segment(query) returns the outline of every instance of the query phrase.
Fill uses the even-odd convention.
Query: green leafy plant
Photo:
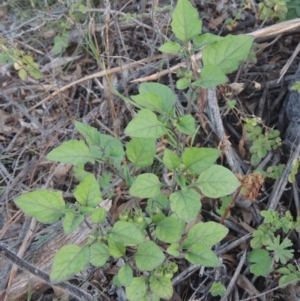
[[[34,61],[33,57],[29,55],[25,55],[24,51],[19,50],[15,47],[6,47],[4,41],[0,41],[0,63],[4,64],[5,63],[13,63],[15,68],[18,72],[19,77],[23,80],[27,79],[28,75],[36,79],[40,79],[41,77],[41,73],[39,69],[39,65],[35,62]]]
[[[252,142],[252,146],[250,147],[251,159],[251,165],[255,166],[260,163],[262,159],[266,156],[268,151],[278,149],[282,144],[280,136],[280,131],[272,129],[263,131],[262,127],[258,124],[258,120],[255,118],[244,118],[245,125],[244,123],[244,128],[246,132],[246,139]]]
[[[280,21],[285,21],[288,10],[287,3],[290,0],[264,0],[263,2],[259,3],[258,8],[259,6],[259,16],[260,20],[270,19],[274,19]]]
[[[298,215],[296,222],[294,221],[290,211],[286,211],[284,216],[280,216],[279,213],[270,209],[267,211],[261,211],[261,214],[264,218],[264,223],[258,227],[258,229],[253,232],[253,237],[250,244],[253,249],[248,255],[248,261],[251,262],[250,271],[257,276],[265,276],[274,271],[274,263],[285,265],[277,269],[277,272],[283,275],[279,281],[280,285],[286,284],[295,279],[299,279],[300,273],[293,265],[289,263],[287,265],[287,261],[293,258],[293,250],[289,248],[293,245],[291,241],[288,237],[283,238],[282,233],[288,233],[291,231],[296,230],[298,233],[300,229],[299,227],[300,219]]]
[[[139,86],[139,94],[127,98],[116,92],[122,99],[137,108],[137,116],[126,126],[125,133],[131,140],[126,143],[125,148],[119,139],[99,132],[94,128],[76,121],[74,126],[85,140],[69,140],[52,150],[47,156],[49,160],[73,165],[73,173],[79,183],[72,192],[76,203],[65,203],[61,191],[37,190],[23,194],[15,199],[16,205],[29,216],[35,217],[39,222],[51,224],[61,219],[65,233],[69,233],[76,229],[84,220],[93,226],[86,246],[65,245],[55,255],[50,276],[51,281],[55,283],[66,280],[87,268],[88,263],[100,268],[109,263],[111,258],[123,258],[124,264],[113,279],[115,285],[125,287],[127,297],[130,301],[170,299],[173,293],[173,289],[171,279],[178,270],[178,259],[184,258],[192,264],[200,264],[207,268],[220,266],[221,262],[212,249],[228,234],[228,228],[212,221],[196,223],[186,231],[186,223],[194,223],[201,210],[201,197],[218,198],[232,194],[240,186],[240,182],[229,169],[216,164],[221,152],[213,148],[186,146],[183,137],[196,135],[195,119],[191,114],[179,115],[175,108],[176,97],[169,87],[156,83],[144,83]],[[172,29],[178,41],[165,43],[159,50],[166,52],[172,51],[189,59],[196,49],[203,48],[203,67],[200,78],[194,79],[191,75],[187,87],[191,89],[208,88],[227,81],[226,74],[236,70],[240,62],[248,56],[253,39],[249,36],[230,36],[222,38],[207,34],[201,35],[201,22],[196,11],[188,0],[179,0],[173,12]],[[106,222],[106,210],[102,206],[104,196],[100,190],[111,184],[111,175],[107,174],[97,178],[91,173],[85,170],[85,163],[102,164],[122,178],[129,188],[128,192],[133,200],[133,205],[124,209],[119,216],[119,220],[112,225]],[[164,181],[161,172],[154,173],[145,169],[152,165],[155,160],[171,175],[170,179]],[[167,143],[161,155],[156,154],[156,141],[163,138]],[[214,283],[212,293],[218,295],[223,293],[224,287]],[[195,48],[190,51],[187,44],[194,41]],[[162,189],[166,189],[170,192],[168,197],[162,194]],[[146,206],[140,207],[139,199],[144,199]],[[139,168],[139,174],[134,173]]]

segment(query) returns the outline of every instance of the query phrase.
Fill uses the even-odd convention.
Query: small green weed
[[[253,232],[253,237],[250,244],[253,249],[248,255],[248,261],[252,263],[250,267],[250,271],[257,276],[265,276],[274,271],[274,262],[284,266],[277,269],[277,272],[282,275],[279,281],[279,285],[284,285],[295,279],[299,279],[300,273],[292,264],[286,262],[294,257],[294,252],[291,248],[292,244],[291,240],[283,235],[295,230],[295,231],[300,232],[300,216],[297,217],[296,221],[294,221],[290,211],[286,211],[284,216],[280,216],[278,212],[271,210],[265,211],[261,211],[261,214],[264,218],[264,223],[258,227],[258,229]]]
[[[278,149],[282,144],[280,136],[280,131],[272,129],[267,129],[263,134],[263,129],[259,124],[257,118],[244,118],[245,125],[244,123],[244,128],[247,134],[246,139],[252,142],[252,146],[250,148],[251,158],[251,162],[252,166],[258,165],[261,161],[267,154],[268,151]]]

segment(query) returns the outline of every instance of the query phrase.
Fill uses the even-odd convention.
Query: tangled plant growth
[[[169,87],[156,83],[145,83],[140,85],[139,94],[128,98],[118,95],[125,101],[137,108],[137,116],[126,126],[125,133],[130,139],[124,146],[119,139],[109,135],[102,134],[95,129],[80,122],[75,122],[75,127],[82,136],[84,140],[70,140],[51,151],[46,157],[50,160],[73,165],[73,173],[79,183],[72,194],[77,201],[73,204],[64,202],[62,191],[38,190],[24,194],[15,199],[15,203],[28,215],[36,218],[39,222],[50,224],[62,219],[64,233],[71,233],[84,221],[92,224],[91,234],[85,246],[69,245],[63,246],[55,256],[50,276],[53,283],[61,282],[86,269],[89,264],[103,268],[112,258],[122,258],[124,263],[113,280],[114,285],[125,287],[127,298],[132,301],[168,299],[172,297],[173,291],[171,279],[178,270],[178,259],[184,258],[192,264],[200,264],[207,268],[220,266],[222,261],[214,254],[213,247],[227,235],[228,229],[223,225],[213,222],[195,222],[202,206],[201,201],[202,197],[219,198],[232,194],[241,184],[234,174],[226,168],[216,163],[220,155],[219,149],[194,147],[193,142],[198,130],[195,126],[195,118],[190,114],[180,115],[176,109],[176,97]],[[172,29],[177,41],[168,41],[158,49],[163,52],[185,57],[188,62],[195,52],[202,49],[202,59],[203,67],[196,77],[189,65],[182,73],[182,77],[176,83],[177,89],[190,89],[198,93],[199,87],[205,89],[227,82],[226,74],[235,71],[241,61],[247,59],[253,40],[251,36],[233,36],[221,37],[210,34],[201,34],[202,23],[197,13],[188,0],[179,0],[173,12]],[[103,179],[85,170],[85,163],[104,164],[121,177],[129,188],[129,194],[134,201],[120,213],[119,220],[112,226],[103,201]],[[266,246],[266,250],[277,252],[276,260],[284,264],[282,255],[288,257],[292,254],[284,249],[289,246],[289,240],[284,240],[281,245],[274,234],[271,239],[260,243],[251,243],[255,250],[262,245]],[[223,295],[225,287],[221,283],[215,282],[211,288],[211,295]],[[147,168],[158,161],[163,172],[151,173]],[[256,263],[255,256],[266,258],[265,254],[250,253],[249,261]],[[163,141],[163,151],[156,155],[156,144]],[[274,147],[277,137],[275,133],[270,139],[270,147]],[[190,146],[184,143],[186,136],[190,136]],[[146,206],[140,206],[140,198],[146,202]],[[293,274],[298,274],[288,265],[289,271]],[[162,193],[162,189],[168,190],[168,195]],[[253,273],[260,274],[253,267]],[[188,223],[191,227],[186,229]]]

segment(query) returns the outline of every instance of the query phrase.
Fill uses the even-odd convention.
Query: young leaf
[[[227,234],[228,233],[228,229],[224,226],[218,223],[211,221],[209,222],[205,222],[199,223],[195,225],[189,230],[187,238],[184,242],[183,245],[184,248],[190,248],[193,244],[198,243],[200,243],[208,247],[211,247],[222,240]]]
[[[155,139],[139,138],[132,138],[132,140],[126,144],[126,154],[128,159],[137,167],[146,167],[152,165],[154,156],[155,156],[156,150],[155,143]]]
[[[77,166],[73,166],[73,174],[76,179],[80,182],[81,182],[88,176],[92,174],[93,173],[88,172],[84,170],[84,164],[78,164]]]
[[[178,241],[181,237],[182,232],[181,231],[181,226],[180,222],[176,219],[172,217],[166,217],[159,222],[158,221],[157,226],[155,231],[157,238],[164,242],[169,243],[173,243]]]
[[[89,246],[83,247],[84,248],[74,245],[65,245],[57,252],[54,258],[52,267],[50,275],[50,279],[52,283],[57,283],[68,280],[69,278],[78,273],[85,270],[89,262]]]
[[[95,163],[95,161],[90,151],[86,145],[83,141],[74,140],[70,140],[63,143],[62,144],[51,151],[50,151],[46,157],[48,160],[60,162],[68,164],[78,165],[79,164],[84,164],[88,162]]]
[[[109,238],[108,241],[109,254],[115,258],[119,258],[125,255],[126,250],[125,246],[121,243],[115,241]]]
[[[75,211],[72,209],[65,213],[65,216],[62,222],[62,225],[65,233],[68,234],[75,230],[84,220],[84,216],[82,215],[76,215]]]
[[[118,275],[115,275],[113,278],[113,285],[118,286],[116,287],[121,288],[122,286],[122,285],[119,280]]]
[[[184,90],[191,86],[191,79],[186,78],[183,78],[179,79],[176,83],[176,88],[179,90]]]
[[[106,218],[106,210],[104,208],[100,207],[101,208],[94,209],[94,211],[93,211],[91,216],[92,222],[93,224],[97,223],[101,224],[105,222]]]
[[[204,48],[202,57],[203,59],[204,66],[210,65],[217,66],[222,70],[224,74],[230,73],[238,69],[238,66],[241,61],[247,58],[254,38],[253,36],[239,35],[234,36],[232,35],[227,35],[223,40],[215,42],[211,44]]]
[[[157,176],[153,174],[149,173],[144,173],[146,174],[139,175],[136,179],[134,183],[132,185],[129,191],[130,195],[141,198],[153,198],[159,195],[160,191],[161,184]]]
[[[219,67],[211,65],[205,65],[201,72],[201,78],[193,83],[193,86],[199,86],[205,89],[218,86],[219,85],[227,82],[229,80],[228,79],[225,74],[221,71]]]
[[[286,257],[290,259],[294,257],[293,256],[294,250],[290,249],[285,249],[292,246],[293,245],[290,239],[286,238],[283,240],[281,244],[280,243],[280,237],[279,235],[275,237],[274,236],[273,240],[269,240],[267,243],[266,249],[270,251],[274,251],[275,255],[275,261],[278,262],[280,261],[282,264],[286,264]]]
[[[118,279],[121,284],[126,287],[130,286],[131,283],[133,278],[133,273],[132,269],[129,264],[125,264],[125,265],[121,267],[118,273]]]
[[[195,121],[191,114],[189,114],[182,117],[178,118],[176,125],[176,128],[181,132],[187,135],[194,135],[196,130],[195,127]]]
[[[199,174],[213,165],[219,156],[220,155],[220,151],[216,149],[210,148],[201,148],[191,147],[185,149],[182,155],[182,161],[186,167],[186,168],[190,173],[195,174]]]
[[[144,236],[141,232],[141,231],[138,227],[138,226],[132,223],[121,221],[117,221],[114,225],[109,234],[109,238],[117,242],[128,244],[137,245],[142,244],[144,241]]]
[[[221,266],[221,263],[217,257],[214,253],[214,252],[204,245],[200,244],[202,243],[196,243],[198,244],[193,244],[192,246],[187,252],[185,256],[186,259],[193,264],[200,264],[206,267],[216,267]]]
[[[75,126],[79,132],[83,135],[87,142],[91,153],[94,158],[102,161],[106,161],[108,159],[110,163],[114,164],[116,162],[121,162],[124,157],[124,151],[123,146],[120,140],[116,138],[109,135],[102,134],[94,128],[77,121],[76,120]]]
[[[224,38],[213,34],[207,33],[204,34],[200,35],[194,38],[193,41],[193,45],[196,50],[197,50],[205,46],[214,42],[219,41],[223,39]]]
[[[159,247],[152,241],[147,241],[146,243],[140,244],[136,253],[135,256],[136,265],[140,271],[149,271],[153,270],[157,267],[162,264],[165,258],[165,256]]]
[[[140,277],[134,277],[131,282],[130,286],[126,287],[126,297],[131,301],[140,301],[146,293],[147,287],[146,282],[146,278]]]
[[[179,54],[182,47],[180,44],[172,41],[168,41],[159,47],[158,50],[164,53],[177,54]]]
[[[180,247],[178,243],[174,243],[170,245],[167,249],[167,253],[171,255],[171,256],[178,257],[180,256],[180,249],[179,249]]]
[[[143,138],[155,138],[155,139],[160,137],[167,133],[167,129],[162,123],[158,121],[157,116],[152,112],[148,110],[144,109],[143,109],[138,112],[138,113],[136,117],[128,124],[125,130],[125,132],[128,136],[132,137]]]
[[[188,189],[184,191],[179,191],[175,192],[170,195],[171,208],[178,218],[186,222],[193,222],[197,216],[201,208],[200,196],[195,190],[191,189]]]
[[[150,288],[153,294],[154,294],[160,298],[168,300],[170,300],[173,294],[173,288],[171,280],[163,276],[159,278],[157,278],[152,274],[150,277]]]
[[[149,110],[149,111],[156,112],[161,112],[164,110],[164,106],[162,98],[156,94],[147,92],[148,93],[142,93],[137,95],[131,96],[131,97],[135,103],[137,103],[139,106]]]
[[[226,289],[224,285],[220,282],[213,282],[212,287],[211,285],[210,291],[211,295],[215,297],[217,296],[221,296],[221,297],[225,295],[226,291]]]
[[[157,95],[163,100],[164,104],[164,112],[168,112],[174,105],[176,101],[176,98],[174,94],[171,89],[167,86],[162,84],[156,83],[142,83],[139,87],[139,93],[148,93],[146,92],[152,93]]]
[[[253,263],[250,267],[250,272],[257,276],[265,276],[269,274],[273,270],[272,263],[272,257],[270,256],[268,251],[264,249],[254,249],[249,253],[247,258],[249,262]]]
[[[63,216],[65,207],[65,203],[62,196],[62,192],[58,191],[57,192],[46,190],[35,190],[35,191],[23,194],[16,198],[14,201],[19,208],[27,215],[36,218],[37,221],[47,224],[51,224],[59,220]]]
[[[202,22],[199,18],[198,12],[197,11],[188,0],[178,0],[177,4],[173,12],[172,17],[172,21],[171,26],[176,38],[183,42],[187,42],[193,39],[195,36],[200,34],[202,29]]]
[[[213,165],[202,172],[197,180],[194,185],[199,188],[206,197],[217,198],[233,193],[241,184],[237,178],[230,170],[219,165]]]
[[[163,161],[166,166],[170,171],[174,171],[175,169],[179,167],[180,163],[180,159],[179,158],[175,153],[168,149],[165,149],[164,152]]]
[[[77,186],[74,192],[74,195],[77,201],[81,204],[85,206],[89,206],[94,207],[99,204],[102,200],[100,189],[98,184],[93,174],[92,174],[87,177],[78,185]]]
[[[95,266],[97,267],[101,267],[102,266],[106,263],[109,258],[110,254],[108,248],[109,247],[105,244],[100,242],[96,242],[90,246],[90,263]]]

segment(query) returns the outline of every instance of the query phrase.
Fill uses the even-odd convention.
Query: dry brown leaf
[[[60,164],[62,165],[58,166],[57,171],[56,169],[55,177],[59,179],[65,177],[66,177],[66,176],[69,172],[73,165],[71,164]]]
[[[222,14],[222,15],[214,19],[212,19],[210,20],[208,25],[211,29],[215,29],[217,27],[227,18],[227,14]]]

